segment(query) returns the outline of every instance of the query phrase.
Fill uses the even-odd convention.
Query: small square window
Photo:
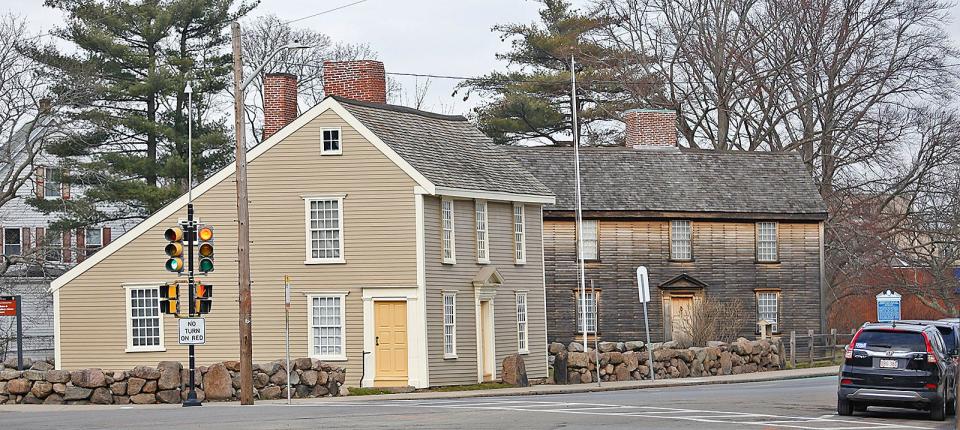
[[[341,135],[341,130],[338,128],[325,128],[321,130],[322,136],[322,144],[321,155],[338,155],[342,154]]]

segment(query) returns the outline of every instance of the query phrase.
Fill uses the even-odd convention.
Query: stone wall
[[[784,369],[783,345],[780,339],[750,341],[740,337],[736,342],[728,344],[721,342],[710,342],[707,347],[680,348],[675,342],[655,343],[649,345],[653,352],[654,361],[653,368],[657,379],[727,375]],[[600,374],[601,381],[624,381],[649,379],[648,345],[638,341],[626,342],[600,342],[598,346]],[[549,346],[551,373],[551,383],[570,384],[596,382],[597,354],[591,349],[585,352],[581,344],[574,342],[567,345],[553,343]]]
[[[189,373],[178,361],[164,361],[154,367],[138,366],[128,371],[104,371],[100,369],[54,370],[53,360],[25,361],[25,371],[16,370],[16,361],[6,360],[0,367],[0,404],[128,404],[179,403],[186,398]],[[290,379],[293,398],[346,395],[345,370],[310,358],[299,358],[291,361]],[[238,361],[227,361],[197,368],[195,374],[198,401],[238,400],[240,382]],[[254,396],[259,399],[277,399],[286,397],[287,374],[284,359],[265,363],[254,364]]]

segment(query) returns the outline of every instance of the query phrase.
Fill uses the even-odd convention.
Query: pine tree
[[[582,143],[599,145],[615,143],[621,137],[616,124],[623,110],[637,106],[640,98],[654,97],[661,84],[636,69],[634,60],[604,42],[605,18],[599,18],[572,8],[566,0],[541,0],[540,23],[496,25],[493,29],[501,34],[502,41],[511,40],[510,50],[496,55],[517,71],[492,73],[466,82],[459,87],[486,97],[490,100],[474,110],[473,115],[480,128],[498,143],[513,144],[534,140],[544,144],[562,145],[571,143],[570,55],[576,57],[578,88],[578,114]]]
[[[229,52],[228,24],[251,10],[255,4],[234,4],[234,0],[111,0],[100,2],[85,0],[47,0],[46,6],[65,11],[69,17],[65,26],[54,31],[55,35],[76,46],[76,53],[69,54],[47,49],[32,52],[33,57],[56,70],[63,78],[60,90],[82,90],[85,101],[73,111],[77,132],[49,145],[48,151],[69,161],[68,172],[62,182],[84,186],[84,196],[66,201],[32,200],[32,204],[47,212],[60,212],[64,215],[53,227],[64,229],[99,224],[107,221],[145,218],[187,190],[187,97],[184,91],[188,81],[193,83],[193,149],[195,182],[231,162],[232,150],[228,118],[211,109],[212,99],[225,91],[230,83],[232,58]]]

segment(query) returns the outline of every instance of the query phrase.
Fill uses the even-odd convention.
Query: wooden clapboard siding
[[[360,379],[363,337],[362,286],[416,286],[416,253],[414,181],[332,111],[325,112],[249,164],[249,175],[254,361],[276,360],[284,356],[283,275],[291,275],[293,286],[291,317],[291,354],[295,357],[308,355],[306,293],[346,292],[346,362],[333,363],[347,367],[347,385],[356,385]],[[161,360],[186,360],[186,348],[176,344],[176,319],[164,317],[166,352],[126,353],[124,283],[140,282],[157,283],[175,278],[163,269],[163,230],[185,215],[185,208],[162,222],[62,287],[60,293],[60,343],[63,368],[99,367],[106,369],[127,369],[140,364],[152,365]],[[212,313],[207,316],[207,344],[197,348],[197,364],[238,359],[236,207],[235,179],[231,176],[194,200],[198,218],[215,228],[217,270],[203,279],[216,286]],[[303,196],[320,196],[343,194],[345,264],[305,265],[305,222]],[[342,128],[343,156],[320,156],[320,127],[338,126]]]
[[[430,385],[450,385],[476,382],[478,369],[476,327],[476,305],[472,278],[485,266],[477,263],[475,235],[475,209],[473,200],[454,200],[455,213],[456,265],[443,264],[441,251],[440,198],[424,197],[427,307],[427,325]],[[499,378],[501,362],[506,356],[517,352],[516,303],[516,291],[527,291],[529,354],[524,356],[526,368],[530,378],[546,377],[546,330],[544,318],[543,268],[541,258],[541,211],[539,205],[525,204],[527,263],[522,265],[514,264],[513,223],[513,207],[511,203],[488,201],[488,228],[490,265],[495,266],[504,279],[504,283],[494,299],[495,348],[497,373]],[[443,342],[443,291],[456,291],[457,359],[444,359]]]
[[[781,292],[779,305],[780,331],[820,329],[820,249],[819,224],[815,222],[780,222],[778,226],[780,262],[773,264],[755,262],[755,224],[751,222],[720,220],[697,220],[693,222],[693,262],[670,261],[669,220],[617,220],[601,219],[599,223],[600,261],[586,263],[587,288],[591,280],[601,292],[599,306],[599,335],[601,340],[623,340],[644,339],[642,308],[637,295],[636,266],[645,265],[649,271],[652,299],[648,306],[652,340],[657,341],[664,339],[662,293],[657,286],[683,272],[707,284],[704,293],[708,299],[729,302],[740,298],[749,316],[747,323],[738,329],[742,335],[751,336],[755,333],[756,288],[779,288]],[[568,342],[578,335],[575,300],[578,282],[574,223],[572,219],[548,219],[544,224],[548,330],[551,341]]]

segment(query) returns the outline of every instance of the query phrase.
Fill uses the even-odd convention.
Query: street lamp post
[[[272,58],[282,51],[290,49],[301,49],[309,47],[298,43],[289,44],[274,50],[252,74],[249,78],[243,80],[243,67],[241,55],[241,36],[239,22],[233,22],[231,26],[234,67],[234,77],[236,156],[235,162],[236,166],[235,176],[237,201],[239,302],[240,353],[241,405],[253,405],[252,354],[252,323],[251,280],[249,256],[249,215],[247,185],[247,168],[244,127],[244,90],[255,78]]]

